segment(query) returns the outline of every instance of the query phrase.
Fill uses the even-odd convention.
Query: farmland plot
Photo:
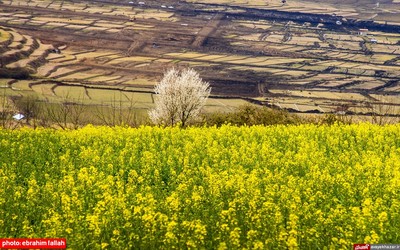
[[[298,112],[305,112],[313,107],[317,110],[334,110],[338,100],[360,106],[366,100],[360,94],[386,94],[397,96],[399,91],[395,82],[400,78],[400,36],[395,32],[371,28],[367,34],[359,34],[359,28],[350,26],[334,27],[321,20],[318,14],[329,14],[323,18],[362,18],[361,13],[369,8],[349,3],[345,5],[331,1],[316,4],[308,1],[292,1],[286,5],[270,1],[241,1],[231,0],[217,1],[219,6],[209,5],[210,1],[183,1],[179,4],[162,6],[156,1],[147,1],[144,5],[109,1],[97,2],[38,1],[6,0],[0,6],[0,23],[1,29],[0,44],[3,48],[2,59],[9,68],[27,68],[36,79],[43,81],[57,81],[56,92],[46,90],[40,93],[52,95],[56,94],[68,84],[79,84],[101,89],[98,95],[102,96],[104,86],[111,92],[127,88],[151,92],[155,83],[161,79],[163,72],[170,67],[193,67],[198,70],[203,78],[211,83],[213,94],[233,98],[251,98],[257,103],[266,104],[260,100],[294,96],[293,100],[297,100]],[[313,100],[313,105],[309,105],[309,95],[299,95],[298,91],[314,93],[321,92],[321,87],[325,94]],[[390,6],[392,15],[386,15],[389,22],[396,22],[394,14],[398,13],[398,6],[394,4]],[[266,14],[280,9],[284,16],[280,18],[273,18]],[[291,17],[293,12],[305,13],[303,19],[295,20]],[[385,16],[382,11],[374,18],[380,20]],[[203,41],[199,46],[193,46],[193,41]],[[381,9],[387,9],[389,5],[381,5]],[[326,100],[332,100],[330,109]],[[374,12],[372,5],[369,11]],[[220,18],[216,23],[214,18]],[[335,95],[340,90],[342,94]],[[41,89],[36,87],[32,91]]]
[[[11,220],[1,220],[0,233],[5,237],[66,237],[70,249],[100,248],[123,249],[128,246],[135,249],[172,248],[215,249],[219,248],[238,249],[259,249],[316,248],[347,249],[357,242],[382,243],[397,243],[400,239],[397,231],[400,226],[399,199],[400,158],[399,150],[400,125],[379,126],[370,124],[336,125],[267,126],[239,127],[230,126],[181,129],[177,128],[143,127],[137,129],[122,127],[99,127],[89,126],[77,130],[29,129],[10,130],[0,129],[0,160],[3,166],[0,170],[1,194],[4,198],[0,205],[0,215]],[[297,104],[299,109],[307,105]]]

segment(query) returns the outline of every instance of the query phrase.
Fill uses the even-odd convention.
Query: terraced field
[[[161,4],[157,1],[107,1],[3,0],[0,4],[0,36],[1,74],[11,95],[24,95],[34,91],[42,98],[53,101],[67,97],[73,100],[83,98],[89,103],[107,103],[117,96],[136,96],[135,104],[139,108],[150,108],[153,104],[152,89],[165,70],[171,67],[194,67],[212,86],[212,97],[208,106],[209,110],[230,109],[249,101],[260,104],[273,105],[295,112],[329,112],[368,113],[367,106],[382,104],[391,106],[395,116],[400,103],[395,101],[400,91],[400,14],[400,3],[383,1],[377,7],[376,3],[326,1],[319,3],[304,1],[288,1],[285,5],[278,1],[207,0],[165,1]],[[128,102],[131,98],[123,98],[123,102]]]

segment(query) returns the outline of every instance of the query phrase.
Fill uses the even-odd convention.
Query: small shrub
[[[241,126],[242,125],[264,125],[287,124],[295,124],[304,123],[305,120],[294,114],[292,114],[284,110],[274,109],[252,105],[245,105],[238,108],[237,111],[229,113],[223,113],[219,112],[204,115],[203,119],[206,124],[210,126],[220,126],[224,124],[229,124]]]

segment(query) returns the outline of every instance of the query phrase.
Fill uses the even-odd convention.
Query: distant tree
[[[374,96],[375,101],[370,101],[364,102],[364,112],[366,120],[374,124],[380,125],[398,123],[400,120],[400,109],[396,105],[396,98],[388,96]]]
[[[73,99],[70,98],[68,94],[63,97],[63,102],[46,105],[46,114],[50,122],[56,125],[62,129],[67,129],[71,128],[76,129],[81,125],[81,121],[83,117],[85,109],[83,102],[84,99],[79,97],[76,102],[73,102]]]
[[[261,125],[268,126],[266,125],[285,124],[296,124],[307,123],[307,120],[295,114],[292,114],[287,111],[279,109],[275,109],[267,107],[250,104],[245,104],[237,108],[232,112],[220,112],[208,113],[203,115],[203,122],[209,126],[220,126],[224,124],[228,124],[241,126],[246,125],[250,126],[255,125]]]
[[[178,70],[173,68],[166,72],[162,80],[156,85],[154,90],[157,95],[155,101],[155,108],[149,112],[149,116],[153,123],[161,125],[175,125],[179,123],[184,128],[190,120],[198,115],[201,109],[205,104],[211,90],[209,83],[203,81],[195,70],[191,69]]]
[[[18,111],[17,110],[15,106],[7,95],[6,88],[3,88],[3,90],[0,96],[0,128],[14,129],[19,125],[13,121],[13,114]]]
[[[37,125],[36,123],[42,112],[42,107],[39,102],[39,98],[37,96],[31,95],[21,97],[17,98],[14,99],[14,104],[21,114],[22,113],[24,116],[24,118],[27,124],[34,127],[34,129]]]
[[[118,99],[115,95],[111,101],[111,105],[101,105],[97,106],[95,114],[100,123],[109,126],[122,126],[127,125],[133,127],[137,127],[140,122],[138,116],[138,111],[135,107],[136,101],[132,98],[126,97],[127,102],[123,101],[122,96],[126,96],[120,92],[120,96]]]

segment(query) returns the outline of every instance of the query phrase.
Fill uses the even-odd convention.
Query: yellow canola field
[[[232,126],[188,129],[148,127],[133,128],[88,126],[82,129],[66,131],[46,129],[0,130],[0,235],[4,238],[67,238],[68,249],[289,249],[351,249],[353,243],[400,243],[400,125],[379,126],[367,124],[352,125],[321,125],[236,127]]]

